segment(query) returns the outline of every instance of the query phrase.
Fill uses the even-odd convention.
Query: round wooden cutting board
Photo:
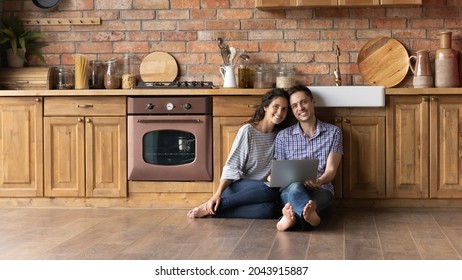
[[[176,78],[178,74],[178,66],[176,61],[173,56],[166,52],[156,51],[158,52],[153,52],[146,56],[142,61],[140,65],[140,75],[143,82],[173,82]]]
[[[358,64],[359,70],[365,81],[370,85],[379,86],[392,87],[400,83],[406,77],[409,67],[409,56],[404,46],[397,40],[387,37],[378,37],[371,40],[364,45],[360,51],[358,57]]]

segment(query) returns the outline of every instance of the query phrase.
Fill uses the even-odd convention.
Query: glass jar
[[[131,53],[126,53],[128,54],[124,54],[123,61],[122,82],[122,89],[131,89],[135,87],[136,85],[136,77],[134,71],[134,62],[135,56]]]
[[[278,71],[276,79],[276,87],[279,88],[287,89],[291,87],[295,84],[295,79],[294,66],[282,65],[278,68]]]
[[[104,83],[104,70],[101,61],[95,60],[91,60],[89,64],[90,68],[89,79],[89,88],[92,89],[103,89],[105,88]]]
[[[104,87],[107,89],[119,89],[121,86],[121,77],[117,67],[117,61],[116,59],[112,59],[106,62],[106,69],[104,75]]]
[[[56,73],[56,82],[55,89],[74,89],[74,74],[71,68],[65,66],[61,66],[57,68]]]
[[[258,65],[255,72],[255,76],[254,85],[253,83],[254,88],[273,88],[274,86],[273,72],[271,68],[266,65]]]

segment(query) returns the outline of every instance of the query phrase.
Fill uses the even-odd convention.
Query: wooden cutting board
[[[404,46],[397,40],[387,37],[378,37],[371,40],[364,45],[360,51],[358,57],[358,64],[359,70],[365,81],[370,85],[392,87],[400,83],[406,77],[409,67],[409,56]]]
[[[143,82],[173,82],[176,78],[178,74],[178,66],[176,61],[173,56],[166,52],[156,51],[158,52],[153,52],[146,56],[142,61],[140,65],[140,76]]]

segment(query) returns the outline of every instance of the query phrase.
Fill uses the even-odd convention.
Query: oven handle
[[[199,119],[186,119],[168,120],[156,120],[144,119],[140,119],[136,121],[138,122],[136,123],[200,123],[203,121]]]

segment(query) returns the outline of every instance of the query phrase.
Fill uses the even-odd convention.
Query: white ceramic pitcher
[[[235,88],[237,87],[236,82],[234,67],[236,67],[233,65],[224,65],[220,66],[220,72],[224,80],[223,85],[224,88]]]

